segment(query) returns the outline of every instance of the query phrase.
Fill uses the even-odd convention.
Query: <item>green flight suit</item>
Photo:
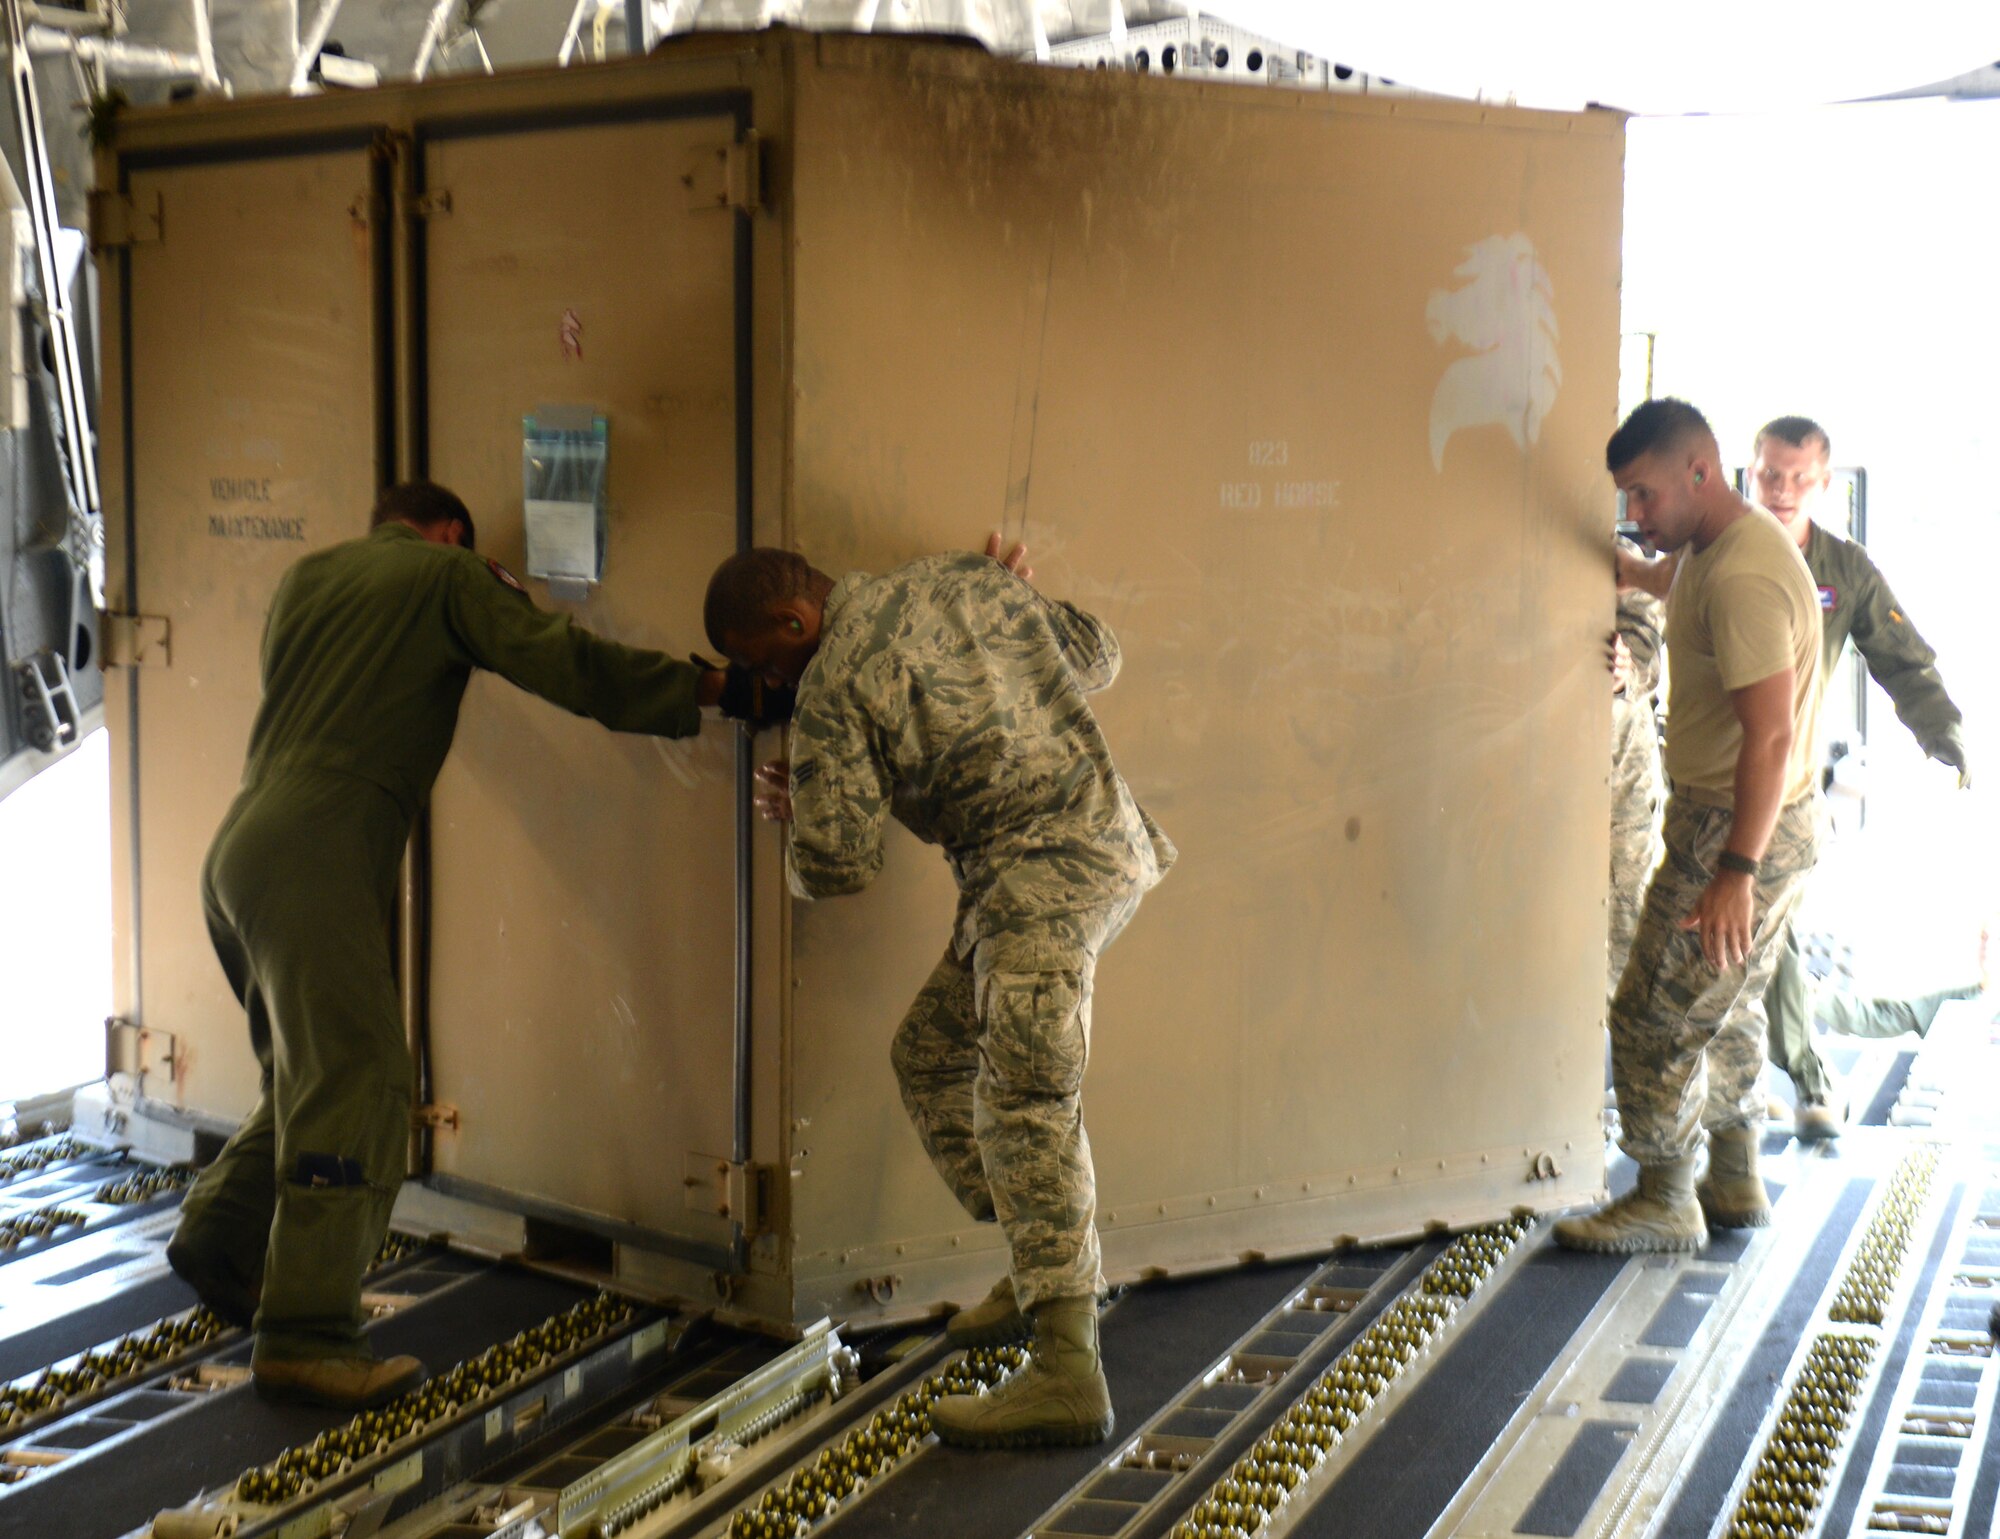
[[[397,873],[414,816],[427,798],[451,741],[471,671],[485,667],[538,696],[618,730],[684,737],[699,730],[698,669],[669,657],[606,640],[537,607],[499,565],[393,522],[362,538],[307,555],[285,574],[272,600],[262,647],[262,693],[241,788],[213,842],[201,878],[206,921],[221,964],[245,1010],[264,1081],[259,1103],[187,1195],[176,1239],[248,1286],[262,1264],[265,1279],[256,1324],[260,1357],[335,1356],[361,1352],[360,1277],[382,1241],[407,1160],[412,1080],[390,943]]]
[[[1889,587],[1863,547],[1812,524],[1803,555],[1820,595],[1822,616],[1822,690],[1831,676],[1850,635],[1872,677],[1890,697],[1898,716],[1928,755],[1964,773],[1966,765],[1960,712],[1947,693],[1936,667],[1936,654],[1906,618]],[[1792,1078],[1802,1104],[1824,1104],[1832,1094],[1831,1078],[1815,1046],[1809,984],[1795,936],[1788,929],[1765,1001],[1770,1061]],[[1875,1001],[1873,1009],[1851,1006],[1838,1012],[1851,1035],[1890,1036],[1908,1029],[1894,1001]]]

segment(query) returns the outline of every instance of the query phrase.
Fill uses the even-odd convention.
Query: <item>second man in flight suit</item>
[[[1828,530],[1813,517],[1830,483],[1830,439],[1809,417],[1785,416],[1764,425],[1755,440],[1750,477],[1752,499],[1773,514],[1797,543],[1819,593],[1822,627],[1821,687],[1824,692],[1850,636],[1868,669],[1924,752],[1957,772],[1962,786],[1969,778],[1959,710],[1946,691],[1936,667],[1936,654],[1909,621],[1865,548]],[[1797,1133],[1803,1139],[1834,1137],[1846,1119],[1815,1041],[1809,984],[1795,931],[1788,925],[1767,1000],[1770,1060],[1792,1079],[1798,1093]],[[1888,1000],[1875,1010],[1848,1005],[1850,1035],[1894,1036],[1916,1019],[1909,1006]],[[1916,1002],[1934,1016],[1936,999]]]
[[[725,677],[656,652],[616,644],[536,607],[509,572],[473,553],[473,523],[461,500],[441,487],[420,482],[388,488],[375,509],[371,534],[305,556],[284,575],[271,602],[262,649],[262,692],[240,790],[212,844],[201,879],[206,922],[223,969],[245,1009],[264,1084],[257,1106],[189,1192],[167,1257],[218,1315],[256,1328],[252,1375],[261,1394],[351,1409],[383,1402],[421,1380],[424,1366],[411,1357],[375,1360],[361,1331],[360,1280],[384,1235],[406,1162],[413,1086],[390,949],[396,877],[414,816],[425,803],[453,738],[461,699],[474,669],[489,669],[522,688],[616,730],[685,737],[699,730],[701,706],[719,703]]]

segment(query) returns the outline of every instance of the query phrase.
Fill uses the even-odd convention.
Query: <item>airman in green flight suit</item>
[[[1963,785],[1969,778],[1960,712],[1942,684],[1935,653],[1909,621],[1864,547],[1830,532],[1810,516],[1830,481],[1830,440],[1824,429],[1810,418],[1787,415],[1765,425],[1757,435],[1749,480],[1752,498],[1775,515],[1798,543],[1820,595],[1823,632],[1822,689],[1851,637],[1871,675],[1891,699],[1898,716],[1926,754],[1956,771]],[[1792,1077],[1800,1099],[1796,1127],[1801,1138],[1837,1135],[1845,1118],[1835,1103],[1831,1077],[1815,1045],[1808,983],[1795,932],[1789,927],[1766,1001],[1770,1060]],[[1892,1036],[1909,1027],[1910,1011],[1863,1011],[1846,1029],[1854,1035]],[[1936,1015],[1936,999],[1917,1002]]]
[[[374,1359],[361,1331],[360,1278],[383,1240],[406,1161],[413,1081],[395,982],[390,940],[397,873],[411,827],[448,753],[469,676],[479,668],[614,730],[683,737],[698,732],[702,707],[721,703],[725,674],[602,638],[536,606],[506,569],[473,553],[473,520],[457,496],[432,483],[406,483],[383,492],[367,536],[306,555],[280,580],[267,619],[261,662],[263,689],[240,790],[215,837],[202,872],[202,904],[216,952],[247,1017],[264,1084],[256,1107],[188,1194],[168,1261],[220,1315],[257,1329],[252,1371],[261,1394],[348,1409],[382,1403],[422,1379],[416,1358]]]

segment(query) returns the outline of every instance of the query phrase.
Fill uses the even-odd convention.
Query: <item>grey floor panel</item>
[[[1571,1539],[1596,1503],[1610,1477],[1629,1450],[1632,1437],[1639,1429],[1637,1424],[1593,1420],[1583,1425],[1524,1513],[1515,1531],[1524,1535],[1546,1536],[1550,1539]]]
[[[1603,1397],[1606,1401],[1636,1405],[1650,1405],[1655,1403],[1678,1365],[1675,1361],[1633,1359],[1623,1364],[1606,1389]]]
[[[1422,1539],[1623,1269],[1625,1258],[1581,1255],[1547,1249],[1520,1264],[1374,1436],[1302,1515],[1291,1532],[1300,1539]]]

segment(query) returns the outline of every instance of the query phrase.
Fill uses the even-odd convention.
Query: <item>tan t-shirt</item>
[[[1793,670],[1793,737],[1783,799],[1786,805],[1812,790],[1817,776],[1816,737],[1822,623],[1816,589],[1799,549],[1772,515],[1758,508],[1731,523],[1706,550],[1684,549],[1667,600],[1666,649],[1671,665],[1665,761],[1666,774],[1675,787],[1732,805],[1742,732],[1730,694],[1789,668]]]

